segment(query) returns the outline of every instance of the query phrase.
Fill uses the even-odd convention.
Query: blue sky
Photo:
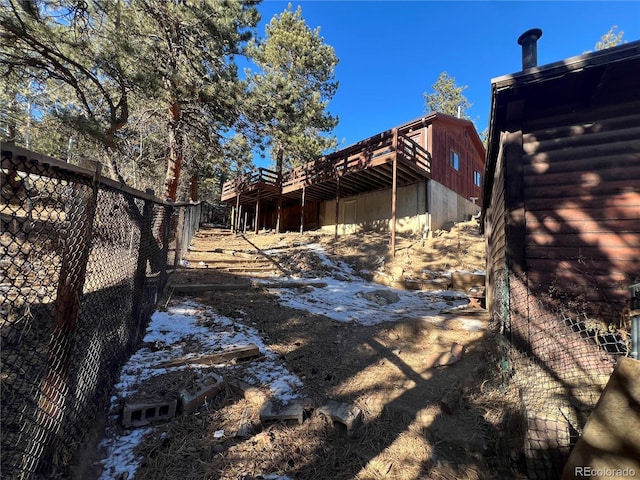
[[[431,92],[431,87],[443,70],[455,77],[457,85],[468,85],[464,93],[473,106],[467,112],[476,123],[479,131],[483,131],[489,122],[490,79],[521,70],[521,48],[516,42],[521,33],[535,27],[542,29],[543,35],[538,43],[538,64],[542,65],[593,50],[597,41],[614,25],[624,32],[623,40],[630,41],[640,40],[640,1],[541,1],[537,2],[481,1],[316,1],[291,1],[294,10],[300,4],[304,19],[311,29],[318,27],[325,42],[334,48],[340,61],[335,72],[340,86],[328,109],[341,120],[334,132],[343,147],[418,117],[424,113],[424,91]],[[263,16],[257,34],[264,38],[264,27],[274,15],[286,10],[289,1],[263,0],[258,8]],[[260,166],[268,166],[271,161],[256,159]]]

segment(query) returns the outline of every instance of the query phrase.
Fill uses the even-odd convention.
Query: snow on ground
[[[121,369],[120,381],[115,386],[116,393],[111,399],[110,424],[114,425],[119,421],[121,400],[135,392],[138,386],[151,377],[182,369],[204,367],[205,365],[195,365],[166,368],[152,368],[156,365],[174,359],[195,357],[203,353],[211,353],[234,347],[255,344],[266,358],[259,362],[254,362],[245,367],[241,378],[249,383],[269,387],[273,397],[285,403],[297,397],[296,388],[302,386],[301,380],[286,369],[276,354],[266,346],[255,328],[216,314],[206,306],[193,302],[184,302],[164,312],[155,312],[143,340],[144,344]],[[111,480],[126,471],[130,479],[134,478],[140,459],[135,458],[133,450],[154,427],[149,427],[126,430],[118,429],[109,427],[100,446],[101,451],[106,451],[106,457],[103,461],[104,469],[99,480]],[[227,371],[237,369],[233,366],[224,366]],[[198,353],[186,353],[194,350]]]
[[[138,386],[151,377],[179,369],[204,367],[205,364],[166,368],[153,368],[153,366],[173,359],[195,357],[203,353],[210,353],[242,345],[255,344],[265,357],[263,361],[243,365],[243,379],[249,383],[269,387],[273,397],[285,403],[297,397],[296,388],[302,386],[301,380],[289,372],[274,352],[267,347],[256,329],[243,323],[216,314],[208,307],[194,302],[186,301],[163,312],[155,312],[143,340],[144,346],[136,352],[122,369],[119,383],[115,387],[116,393],[111,400],[110,424],[115,425],[119,419],[119,407],[122,399],[135,392]],[[310,253],[319,257],[325,271],[332,275],[307,280],[327,283],[327,287],[313,289],[304,293],[290,289],[277,290],[281,303],[290,307],[326,316],[337,321],[369,325],[406,318],[415,318],[436,324],[443,322],[445,317],[438,315],[442,310],[451,310],[465,305],[468,299],[464,294],[450,291],[405,291],[382,286],[364,281],[346,263],[329,259],[320,244],[306,245]],[[153,427],[124,430],[110,427],[99,448],[107,453],[101,480],[110,480],[125,472],[133,479],[140,461],[132,452],[147,434],[153,431]],[[484,328],[481,321],[465,320],[464,328],[471,330]],[[273,250],[263,252],[277,257],[282,251]],[[287,477],[269,476],[263,478],[286,480]],[[382,295],[376,296],[375,291],[383,291]],[[225,367],[232,370],[237,367]]]
[[[391,288],[368,282],[357,276],[349,266],[343,262],[335,262],[327,257],[321,245],[311,244],[306,246],[309,251],[318,256],[322,263],[334,275],[320,277],[306,280],[327,283],[327,287],[314,289],[305,293],[290,289],[277,289],[282,304],[294,308],[307,311],[314,314],[320,314],[341,322],[353,322],[365,325],[370,325],[407,318],[431,319],[442,311],[466,305],[469,298],[462,293],[451,291],[410,291]],[[381,290],[391,291],[397,295],[399,301],[386,303],[382,298],[378,301],[372,300],[372,295],[366,295]],[[275,256],[279,252],[275,251],[264,252]]]

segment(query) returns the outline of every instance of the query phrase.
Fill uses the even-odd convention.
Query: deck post
[[[301,206],[300,227],[300,234],[304,233],[303,232],[304,226],[304,212],[305,202],[306,186],[303,186],[302,193]]]
[[[392,215],[391,222],[391,246],[392,254],[395,258],[396,234],[396,221],[397,199],[397,160],[398,154],[397,150],[398,140],[398,133],[397,129],[394,129],[393,136],[393,141],[392,145],[393,153],[392,187],[392,200],[391,211]]]
[[[277,202],[277,211],[276,226],[275,233],[280,233],[281,229],[281,218],[282,204],[282,200],[280,195],[278,195]]]
[[[335,231],[334,236],[336,241],[338,238],[338,231],[339,211],[340,189],[340,178],[338,175],[337,179],[336,196],[335,218]]]
[[[259,234],[259,215],[260,195],[260,191],[258,191],[258,196],[256,201],[255,210],[255,234]]]
[[[283,162],[283,152],[281,148],[278,153],[277,177],[278,195],[276,203],[277,212],[275,233],[280,233],[281,227],[282,196],[283,178],[282,168]]]
[[[236,204],[235,209],[233,213],[232,230],[235,233],[238,228],[239,212],[240,195],[238,194],[237,193],[236,200]]]

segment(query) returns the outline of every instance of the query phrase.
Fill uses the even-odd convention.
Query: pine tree
[[[338,144],[334,136],[328,136],[339,120],[327,112],[327,108],[338,87],[334,72],[338,59],[333,48],[325,43],[318,28],[311,30],[303,18],[300,6],[294,13],[290,4],[287,10],[273,17],[267,27],[265,40],[250,43],[249,55],[260,70],[256,73],[248,72],[249,86],[253,107],[249,113],[252,122],[258,130],[258,136],[265,138],[271,149],[278,171],[300,165],[318,157]]]
[[[466,112],[471,106],[471,105],[463,93],[469,86],[457,86],[455,82],[455,78],[450,76],[447,72],[442,72],[439,76],[437,81],[432,85],[433,93],[428,94],[426,91],[423,95],[425,100],[425,112],[437,112],[466,119],[470,119]]]
[[[201,151],[206,146],[215,147],[221,140],[221,131],[233,125],[239,114],[238,104],[244,92],[232,56],[240,54],[259,18],[255,0],[241,0],[185,2],[158,2],[150,0],[127,2],[112,0],[81,2],[62,0],[57,2],[9,1],[0,14],[2,45],[0,49],[0,73],[5,79],[19,71],[20,78],[31,78],[44,84],[61,83],[72,89],[75,99],[65,101],[66,109],[56,112],[58,118],[84,135],[94,136],[108,150],[112,176],[124,182],[125,178],[116,158],[124,159],[123,145],[128,137],[136,138],[138,133],[128,125],[134,108],[144,110],[151,105],[163,111],[167,142],[166,198],[176,199],[185,152]],[[197,158],[193,156],[188,159],[192,197],[196,192]],[[158,120],[157,111],[147,120]]]
[[[137,3],[142,9],[135,25],[136,37],[146,39],[136,47],[142,51],[144,65],[145,95],[165,106],[167,114],[167,126],[169,138],[169,154],[166,177],[166,196],[175,200],[178,190],[179,180],[187,144],[202,143],[206,145],[219,142],[220,131],[233,125],[239,113],[237,105],[242,94],[242,86],[238,80],[237,68],[233,60],[234,55],[241,53],[242,44],[251,37],[251,29],[256,25],[259,17],[254,6],[256,2],[249,0],[231,0],[224,2],[209,0],[201,2],[158,2],[150,0],[142,0]],[[192,178],[196,172],[198,163],[194,157],[189,161]]]
[[[602,50],[616,46],[622,44],[623,42],[622,38],[624,33],[623,31],[616,32],[618,27],[615,25],[610,28],[608,32],[601,37],[600,41],[597,42],[595,46],[595,50]]]

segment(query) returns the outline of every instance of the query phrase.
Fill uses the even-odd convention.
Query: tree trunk
[[[166,198],[176,201],[180,174],[182,166],[183,154],[183,142],[182,133],[180,128],[181,112],[181,107],[179,101],[173,101],[169,109],[169,156],[166,176],[165,178]]]
[[[278,177],[278,183],[279,191],[277,199],[277,213],[275,233],[280,233],[281,231],[282,200],[282,194],[281,196],[282,186],[282,175],[283,171],[284,151],[283,147],[278,147],[276,155],[276,160],[277,164],[276,168]]]
[[[190,201],[195,202],[197,202],[199,198],[198,187],[198,182],[196,174],[192,174],[190,182]]]

